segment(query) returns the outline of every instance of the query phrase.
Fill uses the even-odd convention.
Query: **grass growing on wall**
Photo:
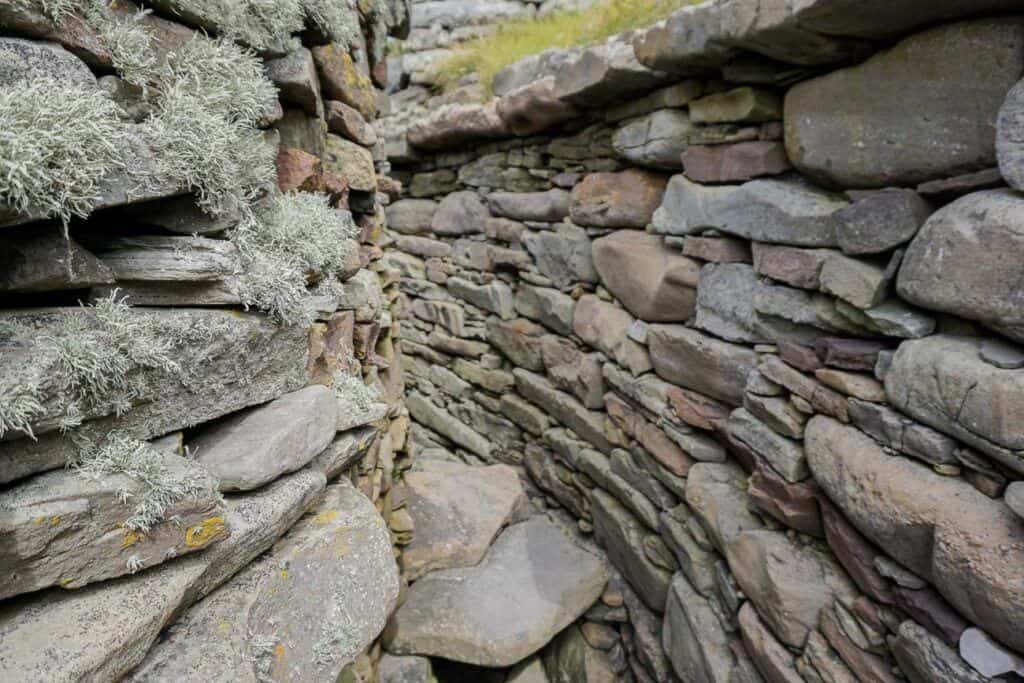
[[[469,41],[459,48],[454,56],[440,64],[435,80],[444,90],[452,89],[464,76],[477,73],[488,95],[495,75],[503,69],[524,58],[551,48],[567,48],[596,43],[622,32],[652,25],[684,6],[695,4],[702,0],[603,0],[590,8],[552,13],[543,17],[512,20],[501,24],[495,33]]]

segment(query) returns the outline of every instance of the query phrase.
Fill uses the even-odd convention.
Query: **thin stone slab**
[[[415,524],[412,542],[404,547],[401,562],[407,580],[413,581],[432,571],[476,566],[500,531],[509,521],[517,508],[524,500],[525,492],[516,472],[507,465],[473,467],[436,460],[426,460],[404,475],[405,498],[408,510]]]
[[[302,387],[306,381],[307,332],[299,326],[282,326],[259,314],[193,309],[166,310],[141,308],[130,311],[133,324],[152,326],[160,336],[175,340],[171,354],[183,370],[179,373],[148,369],[135,370],[143,390],[119,418],[107,413],[86,413],[81,431],[96,440],[115,428],[141,440],[169,433],[190,425],[199,424]],[[86,327],[102,330],[104,325],[90,308],[50,308],[6,312],[0,318],[5,348],[11,349],[0,356],[0,376],[5,387],[13,387],[36,376],[59,377],[55,358],[37,352],[36,341],[43,335],[59,335],[71,317],[80,318]],[[37,440],[22,438],[0,441],[0,482],[8,482],[26,475],[62,466],[74,452],[72,440],[55,432],[69,400],[53,382],[42,384],[44,411],[32,424]]]
[[[329,446],[336,433],[337,417],[334,393],[327,387],[315,385],[285,395],[265,405],[235,414],[203,430],[189,442],[189,448],[219,481],[220,491],[252,490],[275,479],[285,473],[300,469]]]
[[[31,230],[5,241],[0,256],[0,291],[16,293],[79,289],[114,283],[114,275],[109,268],[94,255],[73,239],[64,236],[58,226],[54,225],[44,230]]]
[[[199,237],[175,237],[139,236],[120,238],[106,243],[96,252],[104,265],[110,269],[118,280],[153,282],[198,282],[223,280],[239,270],[238,254],[232,242]]]
[[[492,667],[510,666],[538,651],[597,601],[608,579],[608,571],[603,561],[575,544],[557,525],[543,516],[510,527],[499,537],[483,560],[476,567],[432,572],[411,586],[405,602],[390,620],[384,636],[384,647],[392,653],[429,655],[466,663]]]
[[[230,530],[225,520],[225,511],[216,491],[216,482],[204,468],[185,458],[149,450],[137,457],[160,458],[165,472],[161,475],[167,485],[194,487],[195,495],[182,495],[171,501],[157,522],[148,531],[136,530],[127,525],[136,515],[136,502],[147,495],[147,482],[122,474],[92,477],[70,469],[48,473],[8,489],[0,495],[0,526],[6,539],[4,553],[0,557],[0,568],[7,578],[0,588],[0,599],[53,586],[73,589],[159,564],[172,557],[194,552],[229,536]]]

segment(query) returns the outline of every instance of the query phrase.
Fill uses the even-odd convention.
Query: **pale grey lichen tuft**
[[[240,294],[245,305],[269,312],[280,321],[291,324],[309,323],[312,313],[308,305],[311,295],[307,287],[309,283],[333,276],[341,271],[348,258],[356,228],[348,211],[331,208],[328,197],[306,193],[291,193],[271,196],[258,206],[251,217],[239,224],[230,235],[241,257]]]

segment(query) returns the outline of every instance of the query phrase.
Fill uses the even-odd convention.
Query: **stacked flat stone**
[[[392,618],[385,660],[395,682],[446,660],[507,669],[494,680],[769,681],[983,681],[1022,673],[1024,522],[1020,491],[1024,477],[1022,228],[1024,25],[1017,2],[897,2],[722,0],[686,7],[652,28],[592,48],[547,52],[511,66],[493,82],[495,98],[481,103],[476,85],[438,97],[414,88],[397,93],[411,104],[379,128],[405,195],[387,208],[391,246],[382,258],[397,274],[411,452],[491,469],[511,467],[524,474],[532,507],[569,522],[606,555],[614,576],[602,599],[537,655],[512,648],[485,662],[451,641],[449,612],[425,635],[419,606],[438,586],[407,566],[415,599]]]

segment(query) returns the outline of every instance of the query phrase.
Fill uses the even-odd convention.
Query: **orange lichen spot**
[[[62,518],[62,517],[58,515],[55,515],[50,517],[50,526],[56,526],[61,522]]]
[[[221,517],[217,516],[204,520],[201,524],[189,527],[186,533],[186,545],[191,548],[195,548],[205,546],[225,532],[226,528],[225,520]]]
[[[314,517],[314,523],[321,526],[331,523],[338,518],[339,514],[338,510],[326,510],[321,512]]]
[[[143,533],[133,530],[125,530],[125,534],[122,543],[122,549],[128,548],[145,538]]]
[[[286,654],[286,649],[284,645],[279,643],[275,648],[275,655],[278,662],[282,662]]]

